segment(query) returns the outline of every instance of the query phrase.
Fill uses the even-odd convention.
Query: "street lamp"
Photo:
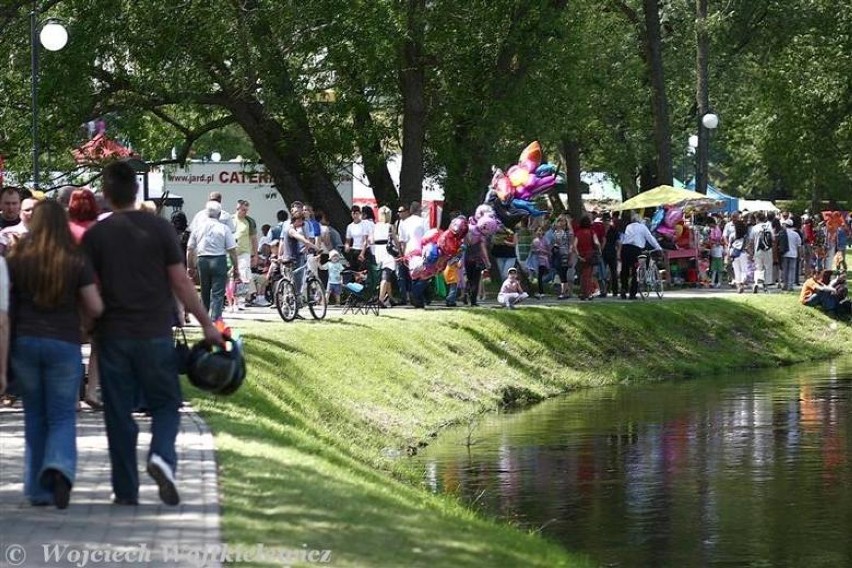
[[[39,53],[39,43],[46,49],[50,51],[58,51],[66,46],[68,39],[68,33],[62,24],[52,20],[47,21],[39,31],[38,12],[35,0],[30,14],[31,32],[31,90],[32,120],[33,184],[34,190],[39,190],[40,183],[39,160],[38,109]]]
[[[699,126],[699,133],[697,138],[696,159],[696,178],[695,191],[701,193],[706,194],[707,190],[708,178],[709,144],[709,138],[710,132],[718,127],[719,121],[719,117],[711,111],[704,114],[701,118]]]
[[[698,136],[694,134],[688,137],[688,143],[683,161],[683,166],[682,179],[684,184],[688,183],[687,182],[687,176],[689,172],[689,156],[695,156],[698,145]]]

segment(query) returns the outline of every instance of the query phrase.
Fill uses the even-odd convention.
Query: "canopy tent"
[[[77,163],[82,165],[95,164],[102,164],[103,162],[131,157],[138,157],[138,155],[130,149],[111,139],[101,132],[78,148],[72,151],[74,158]]]
[[[771,201],[765,200],[753,200],[739,199],[740,210],[743,211],[753,212],[757,211],[770,212],[768,211],[776,212],[780,211]]]
[[[725,194],[708,183],[707,188],[707,196],[716,200],[723,202],[721,207],[713,210],[717,211],[723,211],[727,213],[731,213],[739,209],[739,199],[735,197]],[[689,190],[695,190],[695,183],[692,179],[686,186]]]
[[[642,193],[624,202],[620,205],[612,208],[614,210],[642,209],[664,205],[674,205],[688,203],[692,205],[705,204],[716,200],[703,194],[684,189],[680,189],[666,185],[662,185],[650,190]]]

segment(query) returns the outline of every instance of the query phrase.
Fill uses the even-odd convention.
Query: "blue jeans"
[[[83,368],[80,345],[54,339],[34,337],[18,337],[13,341],[11,363],[24,406],[25,443],[24,468],[24,495],[31,503],[48,504],[53,503],[52,480],[43,478],[47,469],[60,471],[73,485],[77,463],[76,428],[76,408]]]
[[[449,306],[455,306],[457,301],[458,291],[458,284],[454,283],[452,284],[448,284],[447,287],[446,304]]]
[[[152,439],[148,455],[155,453],[162,457],[176,472],[177,460],[175,444],[180,422],[179,408],[182,402],[173,337],[169,336],[150,339],[114,339],[98,336],[98,351],[106,428],[112,472],[111,478],[115,498],[134,500],[138,498],[137,440],[138,436],[138,426],[132,415],[140,388],[152,417],[151,427]]]
[[[805,302],[805,305],[812,307],[817,307],[829,312],[834,312],[838,306],[838,301],[837,296],[828,291],[818,290]]]
[[[412,281],[410,293],[410,301],[413,306],[419,308],[425,307],[426,301],[426,289],[431,283],[431,279],[424,280],[420,279],[417,279]]]
[[[213,321],[221,319],[225,300],[225,291],[228,275],[226,255],[219,256],[201,256],[197,258],[197,262],[202,302]]]
[[[404,304],[408,303],[412,282],[410,276],[409,268],[405,264],[400,262],[397,266],[397,283],[399,290],[401,302]]]

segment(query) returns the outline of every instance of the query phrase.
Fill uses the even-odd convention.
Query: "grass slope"
[[[506,405],[525,404],[577,388],[716,372],[734,368],[771,366],[829,357],[848,347],[852,332],[848,325],[835,323],[816,310],[803,308],[792,295],[744,295],[721,299],[671,300],[645,303],[601,302],[508,310],[389,310],[381,316],[353,316],[293,324],[254,323],[239,327],[247,347],[250,379],[235,396],[219,400],[190,389],[191,400],[215,432],[222,492],[224,538],[228,543],[333,550],[333,564],[343,566],[583,566],[591,562],[533,534],[477,516],[450,497],[432,495],[419,488],[418,474],[402,459],[390,457],[414,449],[445,426]]]

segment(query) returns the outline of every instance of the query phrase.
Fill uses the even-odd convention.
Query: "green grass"
[[[249,377],[245,386],[232,398],[213,398],[189,389],[193,403],[215,431],[223,505],[223,536],[227,543],[332,550],[335,566],[582,566],[591,562],[534,534],[476,515],[451,497],[432,495],[422,489],[419,474],[403,456],[433,438],[443,426],[509,405],[526,404],[578,388],[717,372],[735,368],[772,366],[830,357],[845,349],[852,335],[849,325],[833,322],[818,311],[802,307],[793,295],[744,295],[725,298],[641,303],[609,302],[502,310],[389,310],[380,316],[333,317],[324,322],[252,323],[239,327],[247,346]]]

